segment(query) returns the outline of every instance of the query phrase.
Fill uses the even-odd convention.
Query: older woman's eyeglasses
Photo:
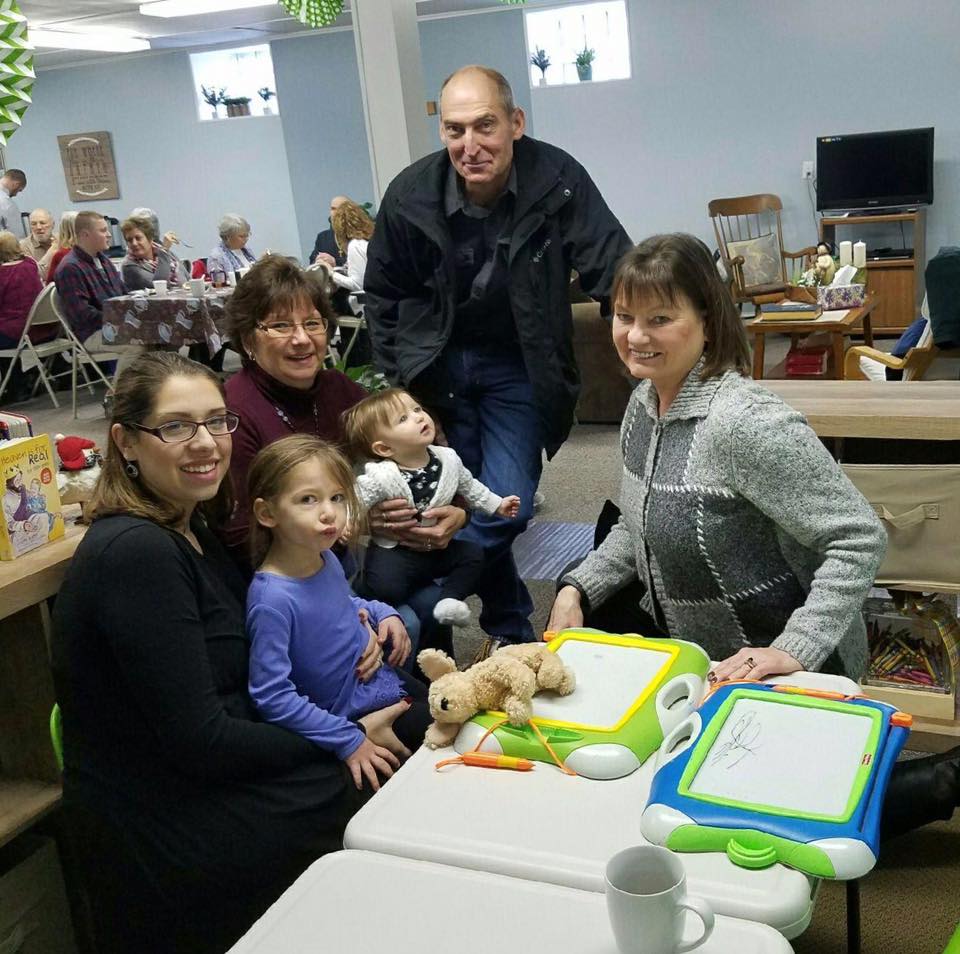
[[[215,415],[201,422],[177,420],[167,422],[157,427],[150,427],[136,423],[129,425],[136,429],[154,435],[162,441],[168,443],[177,443],[189,441],[195,436],[200,426],[204,427],[211,436],[216,437],[226,436],[236,431],[239,425],[240,419],[239,415],[231,412],[220,415]]]
[[[307,319],[302,322],[295,322],[282,320],[258,323],[257,328],[273,338],[288,338],[293,336],[297,327],[301,327],[308,336],[314,337],[324,335],[328,327],[327,322],[321,317]]]

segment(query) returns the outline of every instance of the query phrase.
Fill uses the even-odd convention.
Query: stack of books
[[[822,308],[818,304],[786,300],[779,302],[761,305],[759,317],[764,320],[778,321],[785,320],[800,320],[809,321],[814,320],[822,314]]]

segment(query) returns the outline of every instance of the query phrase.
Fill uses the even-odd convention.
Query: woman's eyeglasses
[[[294,335],[296,328],[300,327],[309,336],[314,337],[326,334],[328,325],[323,318],[311,318],[299,323],[288,321],[275,321],[267,323],[258,323],[257,328],[274,338],[288,338]]]
[[[167,443],[177,443],[189,441],[195,436],[200,426],[204,427],[211,436],[216,437],[225,436],[236,431],[240,421],[239,416],[232,412],[220,415],[216,415],[200,422],[175,420],[167,422],[157,427],[150,427],[136,423],[129,426],[152,435]]]

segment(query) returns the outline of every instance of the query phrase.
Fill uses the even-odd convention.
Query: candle
[[[853,265],[857,268],[864,268],[866,265],[866,244],[862,241],[857,241],[853,247]]]
[[[849,241],[843,241],[839,243],[839,262],[841,266],[852,264],[852,243]]]

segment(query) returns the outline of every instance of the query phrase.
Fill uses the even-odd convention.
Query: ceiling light
[[[142,3],[139,8],[140,13],[144,15],[169,18],[189,16],[258,7],[271,6],[271,0],[156,0],[156,2]]]
[[[49,30],[41,27],[35,28],[31,26],[28,30],[28,38],[34,47],[124,53],[151,50],[149,40],[121,32],[110,32],[106,31],[78,33],[56,30]]]

